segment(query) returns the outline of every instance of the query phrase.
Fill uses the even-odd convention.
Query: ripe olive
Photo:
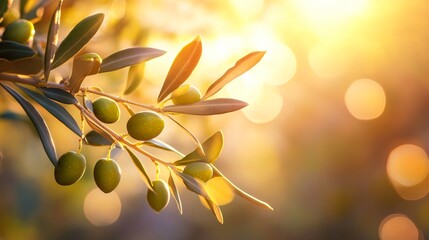
[[[118,185],[120,181],[121,177],[121,172],[120,168],[117,163],[117,162],[112,159],[109,159],[103,158],[99,160],[98,160],[94,168],[94,179],[96,184],[100,190],[106,193],[112,192]]]
[[[29,21],[25,19],[19,19],[7,25],[4,31],[2,36],[2,40],[6,40],[13,41],[23,44],[27,42],[34,36],[35,32],[35,30],[33,25],[34,24]]]
[[[54,174],[56,182],[61,185],[70,185],[78,181],[83,175],[85,171],[86,167],[86,160],[84,156],[80,154],[73,151],[71,151],[64,154],[58,159],[58,163],[54,170]]]
[[[159,212],[165,208],[169,201],[170,197],[170,193],[169,188],[167,184],[164,180],[160,179],[152,181],[153,186],[152,186],[154,191],[149,190],[148,188],[147,195],[147,200],[151,208],[157,212]]]
[[[213,170],[211,166],[208,163],[204,162],[194,162],[187,165],[186,166],[183,171],[183,173],[194,177],[199,179],[203,181],[204,182],[206,182],[212,178],[213,174]]]
[[[161,133],[164,128],[165,123],[163,118],[158,114],[154,112],[147,111],[143,111],[135,114],[128,120],[127,125],[127,130],[130,136],[138,140],[149,140],[156,137]]]
[[[120,110],[118,105],[115,101],[105,97],[101,97],[99,98],[93,102],[93,107],[94,115],[101,121],[105,123],[113,123],[119,120],[120,116]]]
[[[194,86],[189,84],[186,84],[181,86],[174,91],[171,96],[173,103],[176,105],[190,104],[195,103],[200,101],[202,96],[201,95],[200,91]]]

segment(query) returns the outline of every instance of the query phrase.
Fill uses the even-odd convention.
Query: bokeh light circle
[[[381,240],[419,240],[419,231],[415,224],[406,216],[401,214],[392,214],[387,217],[380,223],[379,232],[379,236]]]
[[[119,217],[121,210],[121,202],[117,194],[113,192],[106,194],[97,188],[89,192],[86,197],[84,203],[84,212],[87,219],[93,224],[97,226],[106,226],[111,224],[115,222]]]
[[[346,92],[345,97],[345,103],[347,108],[352,115],[356,118],[362,120],[369,120],[374,119],[380,116],[383,112],[385,108],[386,102],[386,98],[385,93],[381,85],[375,81],[370,79],[360,79],[353,82],[349,87]]]
[[[405,144],[407,145],[402,145],[392,150],[389,156],[387,164],[387,172],[390,179],[401,185],[406,186],[413,186],[418,184],[424,180],[427,176],[429,172],[429,164],[428,157],[425,151],[421,148],[417,146],[409,144]]]

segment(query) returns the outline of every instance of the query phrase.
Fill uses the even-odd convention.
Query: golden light
[[[114,191],[108,194],[103,193],[102,191],[97,188],[89,192],[85,199],[84,204],[84,212],[87,219],[93,224],[97,226],[106,226],[111,224],[115,222],[119,217],[121,210],[121,202],[118,196]]]
[[[407,187],[416,185],[420,183],[428,176],[429,170],[429,164],[428,157],[425,151],[421,148],[417,146],[409,144],[407,144],[398,147],[391,151],[388,159],[387,166],[387,171],[389,178],[397,183]]]
[[[229,0],[232,5],[235,11],[240,17],[244,19],[248,19],[254,17],[262,11],[265,1],[263,0],[254,0],[250,1],[246,0]]]
[[[361,79],[353,82],[349,87],[346,92],[345,97],[345,103],[347,108],[352,115],[356,118],[362,120],[369,120],[374,119],[380,116],[383,112],[385,108],[386,101],[386,97],[382,86],[375,81],[370,79]]]
[[[233,190],[228,184],[222,177],[215,177],[207,181],[207,182],[205,186],[209,194],[212,198],[215,203],[220,206],[225,205],[231,202],[234,198],[234,194]]]
[[[379,236],[381,240],[405,240],[403,239],[412,240],[419,240],[419,231],[416,226],[407,216],[400,214],[392,214],[387,217],[380,223],[379,232]]]

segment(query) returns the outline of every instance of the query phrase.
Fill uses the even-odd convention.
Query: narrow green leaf
[[[124,146],[129,155],[133,161],[136,167],[138,168],[142,175],[142,177],[144,181],[150,190],[154,192],[153,188],[152,187],[152,182],[146,171],[143,166],[139,159],[135,156],[135,155],[128,147]]]
[[[0,84],[8,93],[14,97],[24,110],[30,119],[33,123],[37,131],[40,138],[45,151],[48,157],[54,166],[57,166],[57,157],[54,143],[51,136],[50,132],[44,120],[40,115],[36,109],[22,96],[12,88],[0,82]]]
[[[181,178],[187,189],[207,199],[211,199],[210,198],[209,194],[205,188],[204,183],[204,182],[199,179],[198,179],[186,174],[184,174],[176,170],[175,169],[176,174]]]
[[[225,180],[234,190],[236,194],[240,196],[244,199],[258,206],[271,210],[273,210],[273,208],[267,203],[256,198],[245,192],[239,188],[234,184],[227,178],[212,164],[211,165],[212,167],[215,175],[217,175],[225,179]]]
[[[178,154],[179,155],[184,156],[180,152],[170,145],[158,139],[153,139],[145,141],[142,144],[153,147],[165,150],[174,152]]]
[[[172,105],[164,107],[163,110],[165,112],[179,113],[193,115],[211,115],[222,114],[231,112],[239,110],[247,106],[247,103],[239,100],[227,98],[219,98],[217,99],[212,99],[199,102],[191,104],[183,105]]]
[[[18,42],[8,41],[1,41],[0,44],[0,59],[5,59],[11,61],[23,58],[27,58],[36,55],[36,52],[31,48],[25,45],[17,43]]]
[[[170,188],[170,190],[173,196],[180,214],[183,214],[182,204],[181,202],[180,195],[173,178],[172,173],[170,168],[169,167],[170,175],[168,180],[168,184]]]
[[[58,42],[58,36],[60,23],[61,13],[61,9],[63,1],[64,0],[60,0],[56,9],[51,19],[47,36],[46,47],[44,59],[44,75],[45,81],[48,81],[49,77],[51,64],[53,60],[57,46]]]
[[[31,57],[21,58],[17,60],[9,61],[5,59],[0,59],[0,72],[20,74],[27,75],[35,75],[41,72],[43,68],[43,64],[41,58],[37,56],[33,56]]]
[[[55,56],[51,66],[51,69],[58,67],[71,58],[83,48],[96,33],[100,27],[102,23],[104,18],[104,14],[100,13],[88,17],[79,22],[66,37],[60,44],[55,54]]]
[[[28,4],[30,0],[20,0],[19,8],[20,16],[24,16],[25,15],[25,11],[27,8],[27,4]]]
[[[127,84],[123,94],[126,95],[130,94],[136,90],[142,81],[144,77],[145,65],[145,63],[139,63],[141,64],[134,65],[129,68],[127,80]]]
[[[12,0],[4,0],[0,1],[0,22],[1,20],[2,19],[4,14],[8,11],[12,2]]]
[[[10,120],[13,121],[17,121],[22,122],[29,123],[29,120],[27,116],[23,114],[19,114],[12,111],[7,110],[5,111],[0,113],[0,119]]]
[[[44,95],[51,99],[52,99],[65,104],[74,104],[78,103],[78,100],[71,94],[67,91],[59,88],[40,88]]]
[[[210,208],[212,212],[220,223],[223,224],[224,222],[223,215],[219,206],[212,201],[205,198],[201,198],[200,197],[201,201],[205,201],[205,202]]]
[[[126,49],[116,52],[104,59],[102,65],[101,63],[100,72],[107,72],[117,70],[126,67],[135,65],[149,60],[161,56],[166,52],[158,49],[142,47],[135,47]]]
[[[168,96],[172,92],[179,87],[182,83],[186,81],[198,63],[200,59],[202,52],[202,46],[200,37],[196,37],[195,39],[183,48],[176,57],[170,68],[158,97],[158,102],[160,102]]]
[[[111,140],[104,137],[100,134],[97,132],[93,130],[92,130],[86,134],[84,138],[87,145],[96,146],[110,146],[114,143]]]
[[[224,141],[223,140],[223,135],[221,131],[218,131],[209,138],[206,140],[201,144],[204,150],[205,154],[205,156],[201,156],[198,150],[198,148],[184,157],[180,160],[179,160],[173,163],[176,165],[184,165],[197,161],[204,161],[208,163],[213,163],[219,156],[222,150]]]
[[[223,88],[226,84],[230,82],[234,79],[241,75],[249,70],[259,62],[264,55],[266,51],[260,51],[256,52],[253,52],[249,54],[237,61],[235,65],[229,69],[217,80],[208,88],[205,94],[202,99],[206,99],[211,96],[213,95]]]
[[[74,119],[68,112],[66,109],[57,103],[51,100],[42,94],[21,86],[18,86],[19,88],[31,97],[43,107],[50,113],[60,121],[67,127],[72,131],[79,137],[83,136],[82,135],[81,129]]]

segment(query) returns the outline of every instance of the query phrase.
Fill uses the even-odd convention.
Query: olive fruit
[[[206,182],[211,179],[213,175],[213,170],[209,163],[203,162],[194,162],[187,165],[186,166],[183,171],[183,173],[199,179],[203,181],[204,182]]]
[[[117,162],[112,159],[110,159],[102,158],[96,162],[94,169],[94,179],[96,184],[100,190],[106,193],[112,192],[118,185],[120,181],[121,177],[121,171],[117,163]]]
[[[154,191],[148,189],[147,194],[147,201],[151,208],[157,212],[159,212],[165,208],[169,201],[170,197],[169,187],[165,181],[161,179],[156,180],[152,181],[152,187]]]
[[[141,112],[137,113],[130,118],[127,123],[127,130],[130,136],[138,140],[149,140],[156,137],[161,133],[164,128],[165,123],[163,118],[158,114],[154,112],[146,111]]]
[[[58,184],[66,186],[66,185],[70,185],[78,181],[83,175],[85,171],[86,167],[86,160],[84,156],[80,154],[73,151],[71,151],[64,154],[58,159],[58,163],[55,168],[54,173],[55,179]]]
[[[176,89],[172,94],[171,97],[172,100],[175,105],[179,105],[190,104],[198,102],[201,100],[201,94],[199,90],[194,86],[189,84],[185,84]]]
[[[101,97],[99,98],[93,102],[93,111],[95,116],[101,121],[105,123],[113,123],[119,120],[120,116],[120,110],[118,105],[115,101],[105,97]]]
[[[34,28],[33,23],[25,19],[19,19],[11,23],[6,26],[2,36],[2,40],[6,40],[13,41],[23,44],[27,42],[33,37],[35,33],[35,29]]]

